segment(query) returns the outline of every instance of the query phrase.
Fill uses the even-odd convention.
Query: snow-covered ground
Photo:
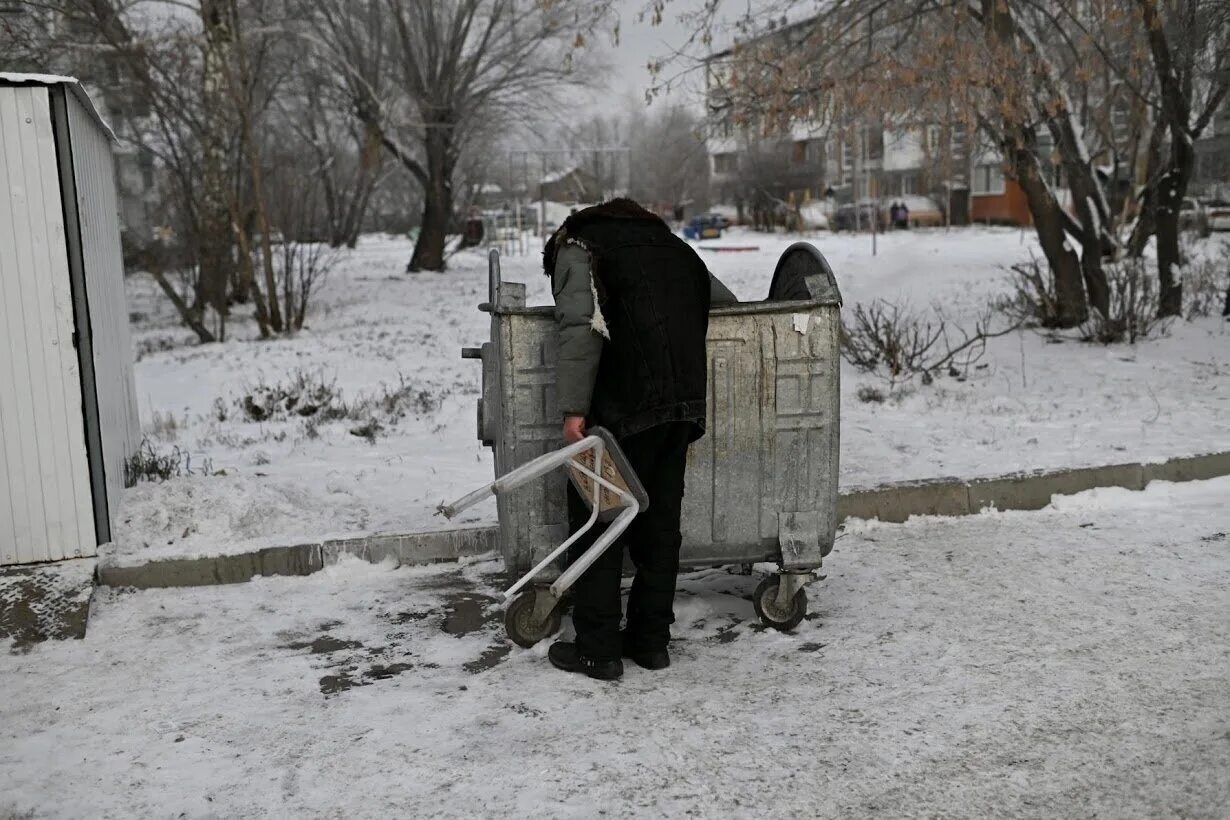
[[[316,298],[308,329],[294,338],[260,343],[249,326],[239,325],[238,338],[218,345],[183,346],[184,333],[155,287],[144,276],[130,279],[138,351],[137,380],[144,425],[154,448],[165,453],[176,447],[191,455],[192,475],[132,489],[124,501],[113,550],[123,561],[233,551],[368,532],[420,530],[440,526],[434,507],[491,479],[490,453],[476,441],[474,407],[480,379],[478,362],[460,359],[460,349],[488,339],[487,316],[476,309],[486,297],[486,263],[481,252],[458,254],[446,274],[402,274],[411,245],[400,238],[364,237],[357,249],[345,256]],[[1036,468],[1157,459],[1230,448],[1230,329],[1218,319],[1175,325],[1168,337],[1130,347],[1051,342],[1029,331],[997,339],[967,382],[943,378],[877,404],[858,400],[859,386],[885,387],[881,379],[843,367],[841,476],[846,488],[947,475],[970,477]],[[969,325],[992,297],[1006,290],[1006,266],[1030,256],[1031,235],[1007,228],[915,232],[881,235],[873,258],[870,236],[818,234],[811,238],[831,260],[848,306],[878,298],[907,301],[921,313],[938,303],[952,321]],[[336,385],[348,402],[405,385],[406,417],[389,423],[373,443],[351,434],[358,422],[337,420],[312,429],[300,419],[259,423],[244,420],[237,403],[257,383],[284,384],[299,370]],[[777,256],[795,238],[738,232],[702,245],[758,245],[755,252],[703,252],[713,271],[745,301],[764,298]],[[527,283],[531,305],[551,299],[538,254],[504,259],[505,278]],[[469,520],[493,520],[493,508],[480,508]]]
[[[351,560],[309,578],[268,578],[236,586],[129,593],[100,591],[88,636],[0,657],[0,817],[495,817],[690,816],[713,817],[1224,817],[1230,794],[1230,478],[1187,484],[1155,484],[1142,493],[1103,489],[1060,499],[1043,512],[916,519],[904,525],[852,522],[827,565],[828,579],[809,588],[812,616],[790,635],[759,629],[747,598],[757,580],[712,569],[682,578],[671,669],[653,673],[631,666],[617,685],[556,672],[544,661],[545,644],[529,652],[511,647],[500,630],[495,563],[395,569]]]

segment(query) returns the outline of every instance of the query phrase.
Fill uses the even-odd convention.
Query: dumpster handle
[[[498,249],[492,248],[489,252],[488,256],[489,264],[489,303],[493,309],[500,305],[501,274],[499,255]]]

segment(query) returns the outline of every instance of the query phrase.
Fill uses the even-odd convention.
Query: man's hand
[[[581,416],[567,416],[564,421],[563,430],[563,438],[567,444],[571,444],[581,441],[586,435],[585,417]]]

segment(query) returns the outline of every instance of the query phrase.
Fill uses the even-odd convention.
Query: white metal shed
[[[123,486],[125,462],[139,447],[139,429],[122,262],[112,134],[77,81],[71,78],[0,73],[0,566],[89,556],[111,539],[113,518]]]

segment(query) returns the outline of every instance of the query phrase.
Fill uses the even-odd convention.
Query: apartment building
[[[955,118],[926,122],[901,122],[870,114],[854,122],[832,123],[823,116],[823,101],[816,101],[814,118],[791,122],[788,129],[775,130],[758,121],[735,125],[724,89],[724,71],[733,51],[727,50],[710,55],[706,68],[706,101],[710,116],[707,144],[711,167],[711,188],[715,202],[737,207],[760,194],[796,204],[823,198],[838,203],[876,199],[886,204],[897,198],[926,198],[952,226],[976,223],[1023,225],[1032,222],[1025,195],[1018,184],[1005,176],[1002,153],[976,130]],[[771,29],[756,39],[775,38],[788,42],[805,35],[809,20]],[[1045,158],[1051,154],[1050,134],[1039,132],[1039,151]],[[1052,182],[1061,182],[1058,168],[1054,168]]]
[[[53,73],[77,77],[87,89],[97,111],[119,139],[113,146],[122,232],[126,243],[139,246],[151,240],[155,227],[165,220],[160,203],[159,185],[161,181],[154,155],[140,144],[139,131],[148,112],[141,99],[122,80],[118,66],[106,54],[85,48],[75,51],[51,48],[43,50],[54,55],[49,63],[6,55],[5,70],[35,73]],[[67,22],[56,13],[33,4],[0,0],[0,54],[6,38],[25,46],[51,42],[72,34],[74,40],[87,41],[92,32],[67,29]]]
[[[1194,143],[1195,162],[1189,191],[1192,195],[1230,201],[1230,100],[1227,100],[1210,124],[1205,134]]]

